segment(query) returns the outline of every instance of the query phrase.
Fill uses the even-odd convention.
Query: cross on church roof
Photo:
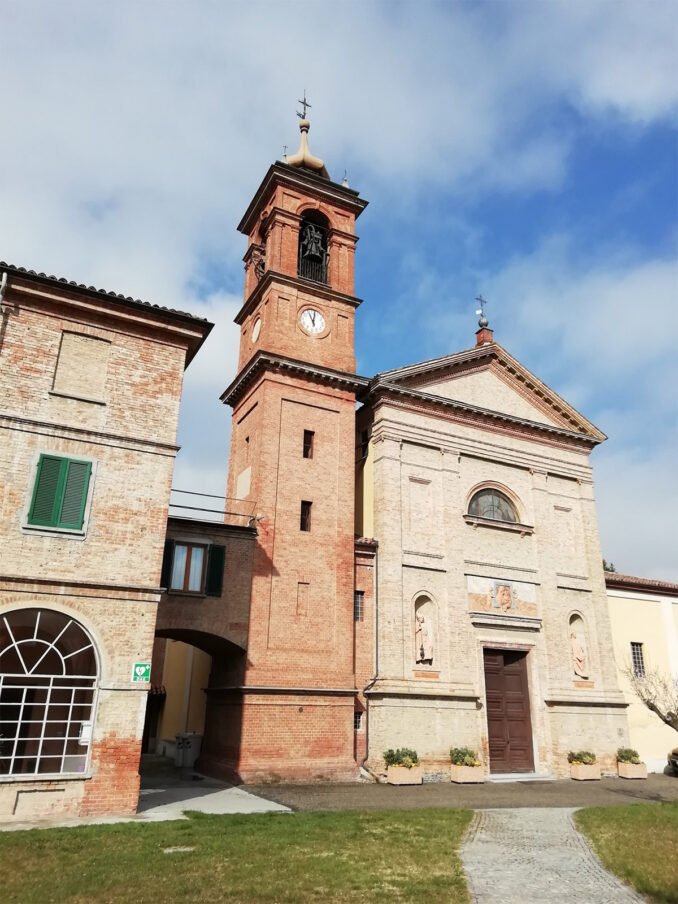
[[[479,310],[476,310],[476,315],[480,315],[480,318],[478,322],[481,328],[487,327],[489,322],[486,317],[484,312],[484,308],[487,302],[480,293],[475,299],[479,304]]]
[[[306,119],[307,108],[311,108],[311,104],[307,102],[305,92],[304,88],[303,100],[297,100],[303,107],[303,113],[299,113],[297,110],[297,116],[302,119]]]

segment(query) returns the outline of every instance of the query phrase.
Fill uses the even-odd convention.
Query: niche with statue
[[[572,675],[575,681],[588,681],[590,678],[590,668],[585,625],[582,617],[575,613],[569,618],[569,639]]]
[[[419,665],[432,666],[435,658],[435,636],[436,632],[435,619],[435,605],[429,597],[421,596],[415,601],[414,615],[415,664]]]

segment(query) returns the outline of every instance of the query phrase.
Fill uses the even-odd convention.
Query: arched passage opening
[[[230,739],[229,746],[239,747],[240,729],[239,709],[225,724],[216,724],[217,716],[211,702],[212,690],[228,686],[238,686],[242,683],[245,665],[245,650],[223,637],[191,629],[168,628],[157,631],[154,646],[151,679],[142,746],[143,754],[163,757],[178,767],[209,771],[209,761],[222,758],[221,739],[225,731]],[[154,767],[148,756],[144,766],[149,770]]]

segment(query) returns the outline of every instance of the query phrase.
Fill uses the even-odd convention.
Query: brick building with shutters
[[[183,372],[212,327],[197,317],[0,263],[0,746],[0,820],[136,812],[139,782],[138,765],[158,600]]]

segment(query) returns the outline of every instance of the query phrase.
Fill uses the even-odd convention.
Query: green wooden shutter
[[[32,524],[52,527],[57,525],[59,503],[61,498],[61,488],[64,480],[66,460],[55,456],[41,455],[39,460],[32,502],[27,523]]]
[[[212,596],[221,596],[223,586],[223,582],[225,558],[225,547],[220,545],[210,545],[208,552],[205,587],[205,594]]]
[[[171,578],[171,572],[173,561],[173,556],[175,541],[168,538],[165,542],[161,573],[160,584],[161,588],[169,589]]]
[[[83,522],[91,469],[91,462],[65,460],[66,466],[66,473],[63,491],[63,499],[59,516],[58,526],[63,528],[81,530]]]

